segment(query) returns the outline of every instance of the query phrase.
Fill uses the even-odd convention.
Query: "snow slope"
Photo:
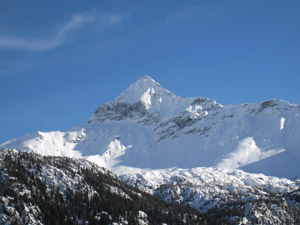
[[[121,175],[134,171],[146,171],[152,169],[165,169],[175,167],[183,168],[212,167],[231,169],[241,168],[245,171],[290,178],[299,177],[300,171],[300,106],[281,100],[274,99],[258,103],[222,106],[213,100],[201,97],[189,98],[179,97],[168,91],[149,77],[143,77],[123,91],[114,101],[101,105],[84,125],[65,131],[47,132],[40,132],[3,143],[0,148],[15,148],[21,150],[33,151],[45,155],[84,157]]]

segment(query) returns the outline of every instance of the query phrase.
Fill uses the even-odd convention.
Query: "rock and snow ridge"
[[[191,114],[198,111],[202,111],[202,108],[193,107],[200,101],[207,101],[207,103],[221,107],[221,105],[217,104],[215,101],[203,98],[185,98],[177,96],[165,89],[158,83],[148,76],[146,76],[131,85],[125,90],[112,102],[100,106],[93,115],[89,118],[88,123],[95,123],[110,120],[119,120],[127,118],[137,118],[146,114],[152,118],[169,119],[174,117],[174,115],[187,111]],[[112,118],[108,115],[114,116]]]
[[[129,174],[121,176],[122,180],[145,191],[155,194],[168,202],[177,202],[186,205],[192,206],[202,212],[206,212],[219,213],[226,218],[230,219],[234,224],[298,224],[300,216],[296,216],[298,219],[293,219],[293,215],[300,215],[300,202],[299,193],[300,181],[291,181],[287,179],[281,179],[274,177],[269,177],[262,174],[252,174],[246,173],[240,170],[230,171],[223,169],[211,168],[180,169],[176,168],[161,170],[154,170],[139,174]]]
[[[300,166],[300,106],[283,101],[274,99],[258,103],[222,106],[213,100],[201,97],[189,98],[179,97],[168,91],[159,84],[149,77],[143,77],[123,91],[114,101],[101,105],[85,124],[66,131],[40,132],[10,141],[2,144],[0,148],[15,148],[20,150],[33,151],[45,155],[77,157],[84,157],[121,175],[132,172],[176,167],[180,168],[215,167],[230,169],[240,168],[246,171],[281,177],[293,178],[299,176]]]

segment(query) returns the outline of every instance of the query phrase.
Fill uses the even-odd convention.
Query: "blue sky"
[[[64,130],[84,123],[100,104],[113,100],[123,90],[142,76],[149,75],[163,86],[177,95],[189,97],[200,96],[211,98],[224,105],[254,102],[277,98],[300,104],[300,1],[296,0],[283,1],[269,0],[229,0],[151,1],[139,0],[135,1],[109,0],[97,1],[91,0],[87,1],[77,0],[68,1],[20,0],[0,0],[0,142],[38,131]]]

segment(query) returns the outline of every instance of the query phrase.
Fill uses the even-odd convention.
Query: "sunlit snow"
[[[283,130],[284,128],[285,118],[282,117],[280,120],[280,130]]]
[[[140,100],[145,106],[145,107],[147,110],[151,108],[151,97],[155,92],[153,88],[148,88],[148,89],[142,96]]]
[[[271,156],[286,151],[283,149],[271,150],[265,151],[261,151],[261,150],[256,144],[253,138],[254,137],[247,137],[239,142],[239,144],[235,151],[231,152],[228,156],[228,157],[222,160],[217,166],[219,168],[235,169],[248,164],[258,161]]]

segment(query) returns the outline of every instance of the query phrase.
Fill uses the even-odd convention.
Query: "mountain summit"
[[[144,104],[148,110],[151,106],[151,98],[154,97],[158,97],[160,98],[167,95],[172,95],[169,91],[161,87],[160,84],[155,81],[150,77],[146,76],[141,78],[134,83],[132,84],[115,99],[115,101],[134,103],[140,101]]]
[[[127,118],[139,118],[146,115],[156,120],[164,119],[174,117],[176,114],[184,112],[188,110],[195,112],[200,110],[200,108],[194,109],[193,107],[199,100],[206,104],[208,103],[218,106],[221,106],[212,100],[201,98],[185,98],[177,96],[165,89],[158,83],[148,76],[145,76],[133,83],[112,102],[101,105],[87,122],[92,123],[99,121],[102,122],[106,120],[121,120]]]
[[[119,174],[140,170],[161,169],[176,167],[182,168],[209,167],[215,167],[225,169],[234,169],[241,168],[248,171],[283,177],[292,177],[299,176],[300,166],[300,106],[285,101],[273,99],[258,103],[222,106],[213,100],[201,97],[187,98],[177,96],[165,89],[151,78],[147,76],[141,78],[130,86],[111,102],[101,105],[89,119],[86,124],[66,131],[41,132],[3,143],[0,147],[31,151],[46,155],[84,157]]]

